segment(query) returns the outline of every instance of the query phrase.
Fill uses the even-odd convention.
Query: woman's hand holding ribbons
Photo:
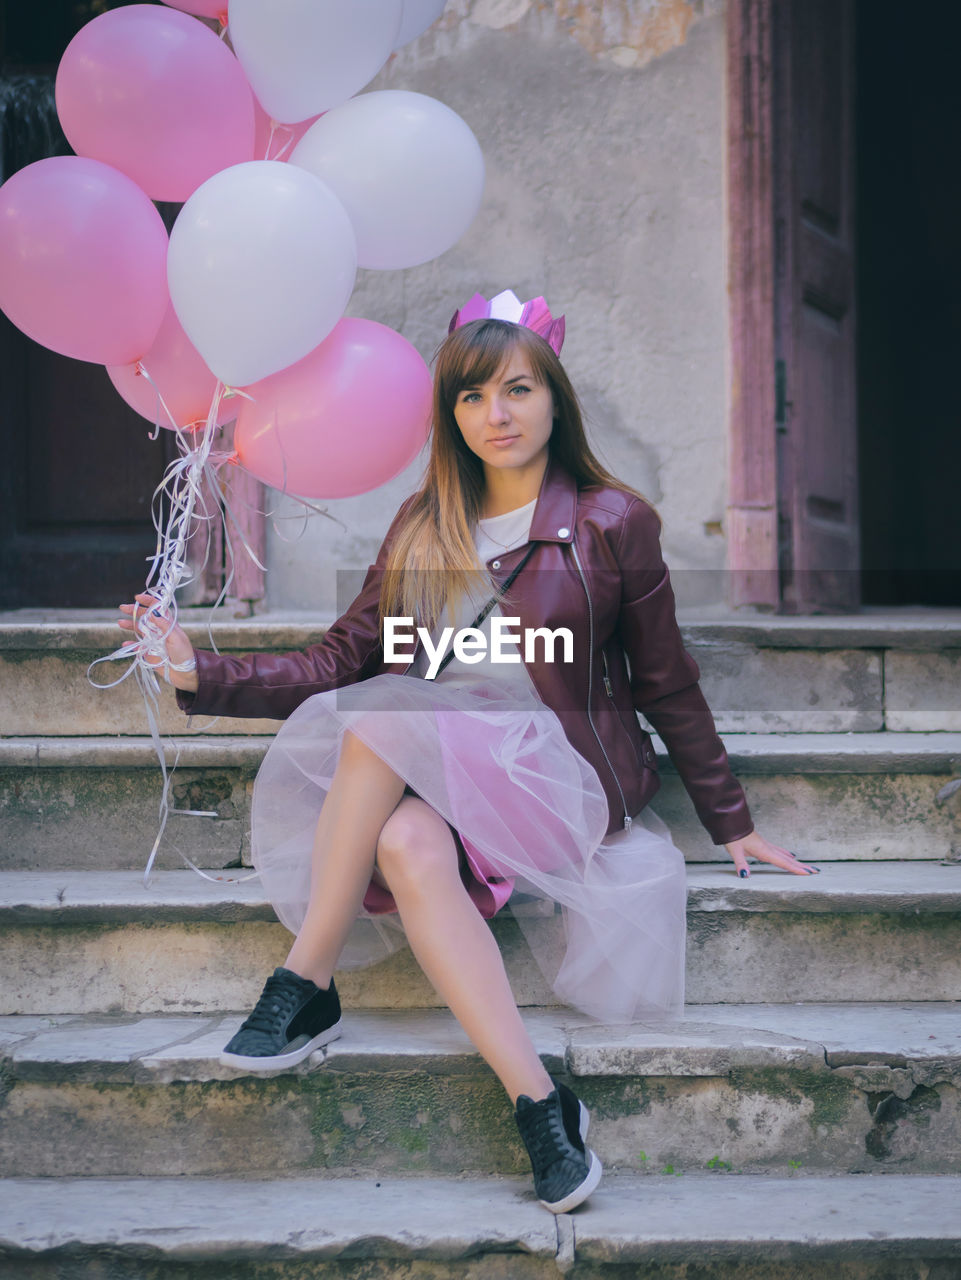
[[[180,670],[175,668],[195,664],[194,648],[183,629],[165,613],[153,613],[152,617],[163,631],[166,660],[156,655],[146,655],[146,661],[153,667],[165,667],[166,679],[178,689],[194,692],[200,687],[196,669]],[[126,603],[119,605],[120,612],[126,616],[117,620],[119,627],[142,638],[145,633],[143,622],[144,616],[157,602],[151,594],[141,593],[135,597],[136,603]]]

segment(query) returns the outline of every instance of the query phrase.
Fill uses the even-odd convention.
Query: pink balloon
[[[176,9],[195,15],[219,20],[225,26],[228,7],[228,0],[164,0],[164,3]]]
[[[28,336],[60,354],[100,364],[126,363],[138,360],[151,345],[159,329],[167,303],[166,267],[167,233],[155,207],[139,187],[119,172],[95,160],[69,156],[43,159],[17,172],[0,188],[0,309]]]
[[[279,489],[313,499],[351,496],[372,490],[398,474],[417,456],[427,439],[431,406],[431,376],[417,349],[393,329],[369,320],[345,317],[312,353],[292,366],[246,388],[253,401],[242,400],[233,439],[240,464],[255,477]]]
[[[175,426],[185,429],[203,425],[207,420],[217,381],[187,337],[170,303],[156,338],[139,362],[108,366],[107,373],[115,388],[129,406],[149,421],[170,429]],[[223,401],[218,417],[219,426],[237,416],[236,399]],[[166,411],[157,397],[162,396]]]
[[[307,120],[292,124],[279,123],[272,120],[254,96],[255,141],[254,146],[255,158],[288,161],[293,149],[310,127],[320,116],[314,116]]]
[[[56,79],[56,100],[60,123],[75,152],[108,163],[134,179],[153,200],[185,202],[197,187],[223,168],[254,159],[253,95],[236,57],[212,31],[186,14],[150,5],[134,5],[105,12],[84,26],[66,48]]]

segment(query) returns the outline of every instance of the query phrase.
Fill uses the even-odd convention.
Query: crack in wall
[[[561,1274],[565,1274],[572,1270],[576,1262],[575,1224],[567,1214],[557,1214],[555,1218],[557,1237],[557,1249],[555,1260],[558,1269]]]
[[[903,1163],[925,1130],[929,1129],[933,1115],[941,1111],[944,1100],[939,1086],[954,1087],[956,1083],[955,1073],[948,1062],[911,1062],[905,1057],[893,1054],[886,1062],[833,1063],[829,1051],[824,1049],[825,1064],[830,1071],[848,1079],[863,1095],[873,1122],[864,1137],[864,1151],[872,1160],[883,1163]]]
[[[942,1104],[940,1093],[936,1089],[919,1084],[906,1099],[893,1092],[871,1093],[865,1094],[873,1117],[872,1127],[865,1136],[865,1150],[868,1155],[879,1161],[888,1161],[899,1158],[895,1146],[895,1140],[900,1131],[909,1125],[916,1129],[923,1129],[929,1127],[932,1113],[940,1111]]]

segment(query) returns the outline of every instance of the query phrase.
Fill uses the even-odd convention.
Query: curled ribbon
[[[151,439],[157,439],[164,414],[176,435],[180,456],[169,464],[151,502],[151,515],[158,539],[144,588],[154,602],[141,613],[134,607],[135,637],[89,665],[86,677],[98,689],[114,688],[133,676],[142,692],[151,741],[159,761],[163,779],[159,811],[159,828],[144,870],[144,884],[147,888],[170,813],[216,819],[218,812],[177,808],[170,803],[170,785],[181,755],[178,744],[170,769],[159,726],[160,674],[169,682],[169,672],[195,669],[195,659],[181,664],[171,662],[166,651],[166,637],[178,621],[177,591],[203,572],[209,556],[211,524],[221,522],[226,562],[230,567],[211,614],[225,601],[234,579],[237,560],[235,539],[258,568],[266,571],[247,536],[219,474],[225,465],[238,465],[237,451],[213,450],[222,400],[235,396],[253,399],[246,391],[217,384],[206,420],[193,430],[180,428],[146,368],[141,363],[137,369],[157,393],[158,417]],[[191,572],[187,560],[187,542],[199,524],[207,524],[207,547],[198,570]],[[90,677],[94,666],[111,661],[128,661],[127,669],[115,680],[102,685]],[[216,883],[239,883],[256,877],[255,873],[237,878],[209,875],[175,845],[182,860],[203,878]],[[299,498],[305,522],[310,511],[332,518],[329,512]],[[208,637],[213,651],[218,650],[208,621]]]
[[[144,886],[149,887],[151,873],[170,813],[216,818],[217,812],[175,808],[170,802],[170,784],[180,756],[179,745],[170,770],[158,724],[160,686],[158,671],[169,681],[169,672],[192,670],[196,662],[171,663],[166,651],[166,637],[177,621],[176,590],[194,579],[187,565],[187,543],[196,521],[224,520],[226,545],[232,550],[228,522],[233,520],[217,473],[233,455],[213,450],[220,406],[226,395],[237,394],[218,382],[204,427],[189,434],[178,427],[153,380],[159,405],[175,429],[181,455],[169,465],[150,503],[158,543],[147,574],[146,590],[155,600],[141,615],[134,610],[135,637],[88,666],[87,679],[98,688],[114,688],[132,676],[142,691],[151,740],[159,760],[163,777],[159,829],[144,870]],[[110,661],[129,661],[128,668],[116,679],[103,685],[90,677],[94,666]],[[195,872],[209,881],[238,883],[254,875],[234,879],[209,875],[178,848],[178,853]],[[225,598],[234,574],[232,569],[215,605],[215,610]],[[241,542],[258,567],[263,568],[241,530]],[[206,493],[212,493],[217,500],[215,512],[208,509]],[[159,420],[152,438],[156,439],[160,426]],[[139,372],[150,380],[142,365]]]

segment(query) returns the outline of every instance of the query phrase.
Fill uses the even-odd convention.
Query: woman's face
[[[458,394],[454,407],[454,416],[466,444],[485,466],[494,470],[533,467],[546,462],[554,415],[553,397],[548,386],[533,379],[530,361],[518,346],[511,354],[503,366],[489,381],[475,387],[465,387]]]

